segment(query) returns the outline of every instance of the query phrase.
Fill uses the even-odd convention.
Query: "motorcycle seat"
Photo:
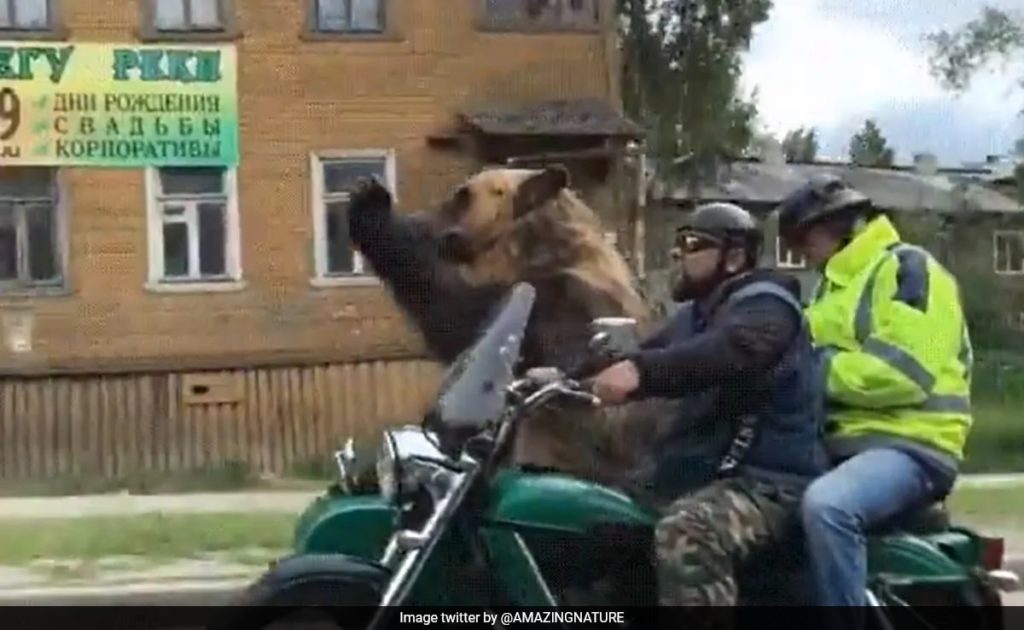
[[[920,535],[939,532],[948,528],[951,523],[950,515],[944,503],[938,502],[923,508],[916,509],[901,513],[871,528],[874,535],[882,535],[902,532]]]

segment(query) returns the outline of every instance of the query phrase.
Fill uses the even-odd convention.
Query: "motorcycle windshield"
[[[506,389],[513,382],[515,364],[519,360],[522,342],[535,300],[535,290],[530,284],[522,283],[513,287],[487,324],[477,342],[460,356],[444,375],[434,412],[435,416],[445,427],[454,429],[471,428],[482,428],[485,424],[498,418],[504,409]]]

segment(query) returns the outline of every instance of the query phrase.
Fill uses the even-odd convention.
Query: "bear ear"
[[[569,186],[570,180],[568,171],[563,166],[551,166],[523,181],[516,190],[513,201],[513,216],[517,218],[542,205],[554,197],[562,190]]]

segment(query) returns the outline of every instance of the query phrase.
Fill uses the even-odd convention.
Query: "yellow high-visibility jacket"
[[[874,445],[890,445],[924,449],[956,468],[963,457],[964,444],[972,423],[970,389],[973,355],[956,279],[924,249],[903,243],[894,225],[883,216],[874,219],[825,265],[821,281],[807,310],[816,346],[823,348],[828,422],[828,442],[833,449],[855,452]]]

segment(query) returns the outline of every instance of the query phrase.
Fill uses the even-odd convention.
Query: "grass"
[[[290,545],[297,516],[290,514],[261,513],[257,514],[153,514],[125,517],[91,517],[71,519],[0,519],[0,565],[25,565],[42,558],[78,560],[93,560],[114,556],[136,556],[155,561],[188,558],[208,557],[219,552],[224,558],[239,562],[261,562],[265,554],[253,550],[282,550]]]
[[[982,398],[974,403],[974,425],[968,440],[963,468],[964,473],[1024,472],[1024,399],[1019,402],[1011,400],[994,400],[990,398]]]

